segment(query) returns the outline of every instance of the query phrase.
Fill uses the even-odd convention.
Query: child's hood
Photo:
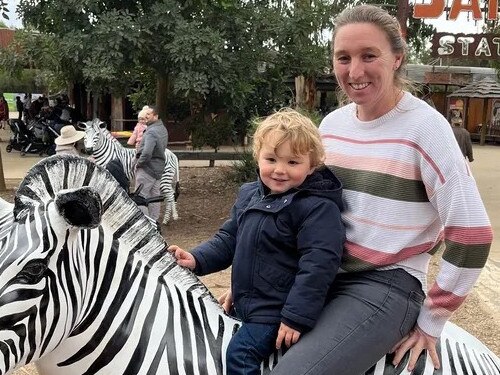
[[[328,198],[334,201],[341,210],[343,209],[342,194],[342,183],[328,167],[324,166],[315,171],[309,176],[306,179],[302,185],[297,188],[300,190],[307,191],[311,194]]]

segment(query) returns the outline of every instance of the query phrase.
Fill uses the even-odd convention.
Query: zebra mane
[[[106,230],[112,230],[114,238],[127,243],[131,253],[140,257],[144,263],[154,267],[164,278],[165,282],[173,282],[179,287],[188,290],[196,296],[217,303],[210,291],[191,271],[178,265],[175,259],[166,249],[168,245],[157,229],[119,185],[112,175],[104,168],[84,158],[70,155],[54,155],[39,162],[29,171],[17,190],[15,199],[14,214],[15,221],[24,219],[40,206],[44,206],[55,199],[56,195],[59,191],[75,190],[87,186],[93,188],[100,196],[103,207],[101,226]]]

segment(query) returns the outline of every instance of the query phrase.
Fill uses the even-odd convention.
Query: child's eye
[[[288,162],[290,163],[288,164],[292,165],[296,165],[301,164],[297,161],[292,160]]]
[[[275,162],[275,158],[267,157],[269,158],[265,158],[266,161],[271,162]]]

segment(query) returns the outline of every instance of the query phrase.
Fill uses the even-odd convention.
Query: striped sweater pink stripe
[[[430,335],[439,336],[445,323],[463,301],[472,288],[486,262],[493,236],[490,222],[468,165],[460,151],[449,125],[445,118],[424,102],[406,92],[395,109],[375,121],[361,122],[355,117],[355,104],[350,104],[328,115],[321,124],[320,128],[327,153],[326,163],[333,168],[344,185],[346,208],[344,219],[347,224],[347,238],[343,268],[348,271],[386,267],[403,267],[418,277],[424,285],[428,262],[422,262],[422,255],[432,251],[442,242],[446,245],[443,255],[443,262],[435,281],[429,291],[418,320],[419,326]]]

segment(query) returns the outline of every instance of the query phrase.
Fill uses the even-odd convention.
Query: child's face
[[[263,142],[258,158],[259,173],[262,181],[274,194],[286,192],[292,188],[300,186],[303,183],[307,176],[313,173],[314,169],[311,165],[311,161],[310,154],[294,155],[289,141],[286,141],[275,150],[273,144]]]
[[[138,120],[138,122],[142,124],[146,124],[146,118],[142,117],[139,117]]]

